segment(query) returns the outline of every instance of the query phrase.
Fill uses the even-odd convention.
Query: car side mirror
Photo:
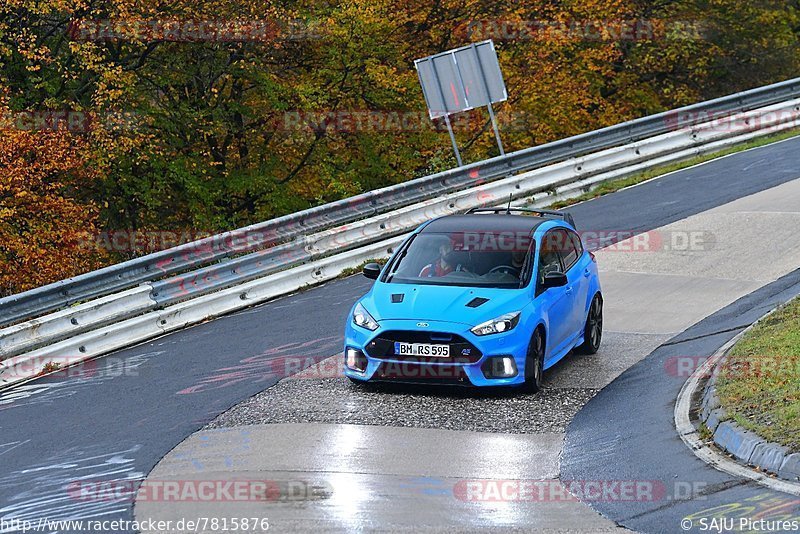
[[[377,280],[380,274],[382,268],[380,264],[376,263],[369,263],[364,266],[363,271],[363,275],[367,278],[374,280]]]
[[[567,276],[561,272],[555,271],[546,274],[544,278],[543,284],[543,288],[548,289],[546,288],[562,287],[567,285],[568,281]]]

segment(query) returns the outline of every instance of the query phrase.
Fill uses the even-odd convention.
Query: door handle
[[[591,274],[589,269],[585,269],[584,273],[583,273],[585,277],[589,277],[590,275]]]
[[[573,293],[573,289],[570,285],[570,287],[567,287],[565,293],[568,294],[568,295]]]

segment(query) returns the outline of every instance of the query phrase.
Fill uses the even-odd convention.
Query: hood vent
[[[404,294],[392,294],[391,297],[391,302],[394,303],[402,303],[404,299]]]
[[[472,308],[476,308],[480,306],[489,301],[489,299],[481,297],[476,297],[466,304],[466,306]]]

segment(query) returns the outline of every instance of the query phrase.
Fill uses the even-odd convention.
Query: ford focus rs
[[[464,215],[445,216],[425,223],[410,235],[385,265],[367,264],[363,274],[376,281],[368,293],[356,302],[347,318],[344,353],[344,372],[352,381],[394,381],[414,383],[448,383],[477,386],[521,386],[533,392],[541,388],[543,372],[575,349],[589,354],[598,351],[602,335],[603,301],[594,254],[585,250],[569,214],[542,210],[502,209],[476,209]]]

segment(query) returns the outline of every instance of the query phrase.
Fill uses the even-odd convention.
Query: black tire
[[[576,349],[583,354],[595,354],[599,349],[602,339],[603,313],[603,303],[601,295],[598,292],[593,299],[587,317],[584,329],[584,342]]]
[[[534,333],[531,339],[526,356],[525,367],[525,381],[523,388],[526,392],[535,393],[541,390],[543,381],[543,370],[545,346],[545,339],[541,328],[537,328]]]

